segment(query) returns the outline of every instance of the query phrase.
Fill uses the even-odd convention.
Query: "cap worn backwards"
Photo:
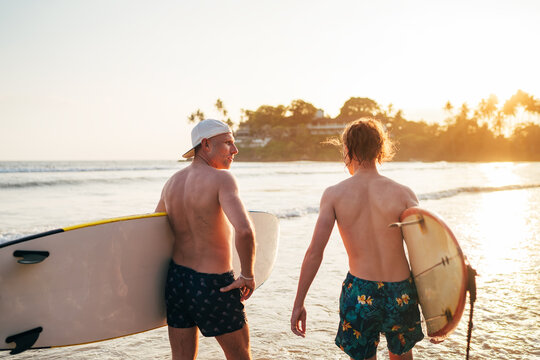
[[[212,119],[205,119],[197,124],[193,129],[191,133],[192,148],[182,155],[186,159],[195,156],[195,148],[201,143],[204,138],[208,139],[215,136],[232,132],[228,125],[221,121]]]

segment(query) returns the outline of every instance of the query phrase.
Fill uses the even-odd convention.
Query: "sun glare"
[[[519,176],[514,172],[515,164],[511,162],[503,162],[499,163],[486,163],[479,165],[479,166],[483,173],[485,181],[483,186],[497,187],[509,185],[513,185],[520,184],[521,180]]]
[[[534,230],[530,228],[530,223],[525,215],[529,210],[528,192],[524,190],[512,190],[510,191],[497,191],[483,193],[477,209],[472,213],[478,228],[481,249],[479,254],[483,259],[483,271],[495,274],[519,274],[522,266],[527,262],[530,255],[525,244]],[[508,185],[517,185],[521,183],[521,179],[514,171],[514,163],[484,164],[486,175],[486,186],[498,187]]]

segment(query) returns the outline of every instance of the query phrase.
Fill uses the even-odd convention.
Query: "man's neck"
[[[200,154],[196,154],[194,157],[193,162],[191,163],[198,165],[203,165],[211,167],[213,167],[209,159],[205,157],[206,156]]]

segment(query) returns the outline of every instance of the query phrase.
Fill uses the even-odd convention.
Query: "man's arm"
[[[169,182],[168,180],[167,182],[164,186],[161,192],[160,199],[156,207],[155,212],[166,212],[165,195],[166,189]]]
[[[156,213],[161,212],[166,212],[165,202],[164,202],[163,198],[161,198],[158,203],[155,210]]]
[[[305,337],[306,329],[306,321],[307,313],[304,306],[304,302],[308,291],[317,273],[323,258],[324,250],[327,244],[334,226],[336,218],[328,188],[324,193],[321,199],[319,214],[310,245],[306,252],[303,262],[300,275],[296,297],[291,318],[291,328],[292,332],[299,336]]]
[[[240,288],[242,295],[242,300],[247,300],[251,295],[255,287],[254,274],[255,248],[255,235],[247,212],[239,197],[237,184],[234,178],[230,173],[223,171],[220,175],[220,188],[218,194],[220,204],[224,212],[235,231],[235,245],[239,256],[241,267],[241,276],[230,285],[222,289],[222,291],[228,291],[235,288]]]

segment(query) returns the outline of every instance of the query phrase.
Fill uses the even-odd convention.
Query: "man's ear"
[[[209,149],[209,143],[208,139],[205,138],[201,140],[201,145],[204,149],[205,148]]]

